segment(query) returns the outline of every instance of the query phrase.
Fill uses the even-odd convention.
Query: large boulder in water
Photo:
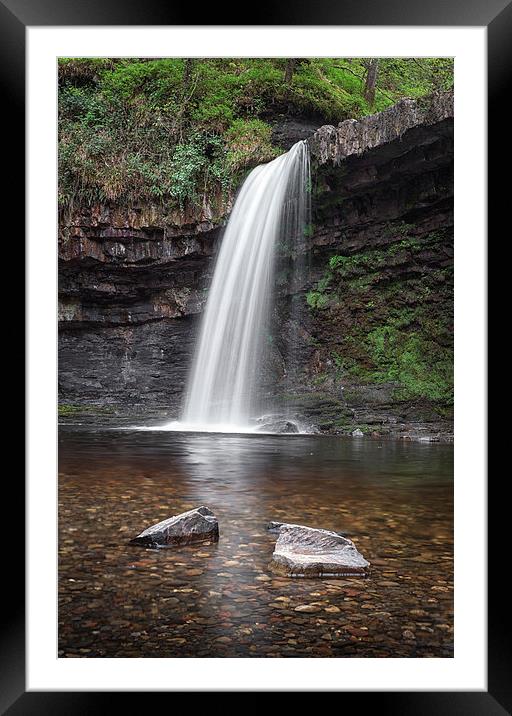
[[[148,528],[130,541],[130,543],[149,547],[167,547],[207,541],[216,542],[219,538],[219,531],[217,517],[206,507],[201,507],[182,513],[160,522]]]
[[[368,561],[360,554],[352,541],[335,532],[298,525],[284,524],[277,527],[279,534],[272,557],[271,568],[277,573],[291,577],[324,577],[358,575],[365,575],[370,565]]]

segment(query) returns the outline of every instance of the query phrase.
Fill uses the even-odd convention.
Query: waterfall
[[[273,283],[275,249],[278,242],[283,246],[303,239],[309,204],[309,153],[306,141],[300,141],[287,152],[267,164],[258,166],[248,175],[237,197],[222,240],[200,329],[200,335],[189,380],[186,400],[181,423],[184,428],[231,430],[249,426],[259,407],[257,392],[263,349],[268,338],[268,322]]]

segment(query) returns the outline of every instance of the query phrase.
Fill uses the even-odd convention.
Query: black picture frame
[[[4,235],[18,242],[16,264],[21,267],[25,177],[24,144],[25,32],[27,26],[106,25],[196,25],[199,13],[202,25],[325,25],[486,26],[488,31],[489,169],[490,188],[488,200],[490,222],[489,233],[508,226],[504,219],[508,204],[509,182],[498,178],[503,167],[508,171],[510,114],[507,110],[512,64],[512,2],[508,0],[411,0],[406,4],[401,0],[347,0],[334,4],[326,0],[302,5],[288,1],[273,5],[264,1],[251,8],[252,17],[236,18],[213,3],[199,10],[191,4],[145,0],[0,0],[0,71],[3,100],[4,142],[16,150],[3,173],[7,180],[4,192],[5,206],[10,208],[4,215]],[[512,713],[510,623],[509,594],[504,585],[507,571],[499,545],[507,545],[507,523],[499,475],[496,485],[490,482],[488,492],[489,521],[488,692],[383,692],[343,693],[343,707],[355,696],[363,707],[383,713],[425,715],[429,714],[496,715]],[[24,483],[21,475],[11,474],[9,493],[4,489],[4,520],[12,516],[13,526],[3,524],[4,540],[3,576],[8,578],[2,591],[8,602],[2,611],[1,636],[0,712],[10,716],[99,714],[112,711],[111,693],[25,692],[25,606],[23,552],[23,532],[20,528],[20,519],[25,507]],[[116,699],[129,697],[128,710],[147,708],[148,693],[116,693]],[[17,325],[22,311],[21,290],[16,303]]]

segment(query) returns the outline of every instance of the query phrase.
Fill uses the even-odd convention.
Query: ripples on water
[[[88,431],[61,428],[59,467],[59,655],[64,656],[284,656],[453,656],[453,446],[312,436],[222,435],[122,430]],[[346,532],[373,566],[369,579],[293,580],[275,576],[267,569],[276,537],[264,529],[269,520],[294,522]],[[154,551],[127,545],[128,540],[149,525],[201,504],[211,507],[220,521],[220,543]]]

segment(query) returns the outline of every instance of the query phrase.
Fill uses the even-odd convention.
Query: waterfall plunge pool
[[[453,445],[373,440],[307,435],[248,435],[88,429],[61,427],[59,433],[59,655],[65,657],[452,657],[453,649]],[[268,568],[276,537],[265,529],[269,520],[288,521],[346,532],[372,566],[369,578],[291,579],[275,576]],[[153,523],[201,504],[209,506],[219,519],[220,541],[216,544],[156,550],[130,546],[128,540]]]
[[[318,430],[311,424],[301,419],[285,415],[268,414],[257,418],[246,424],[220,423],[202,423],[194,422],[188,423],[180,420],[176,420],[163,424],[132,426],[117,429],[123,429],[147,431],[179,432],[186,433],[204,433],[227,434],[284,435],[288,436],[317,434]]]

